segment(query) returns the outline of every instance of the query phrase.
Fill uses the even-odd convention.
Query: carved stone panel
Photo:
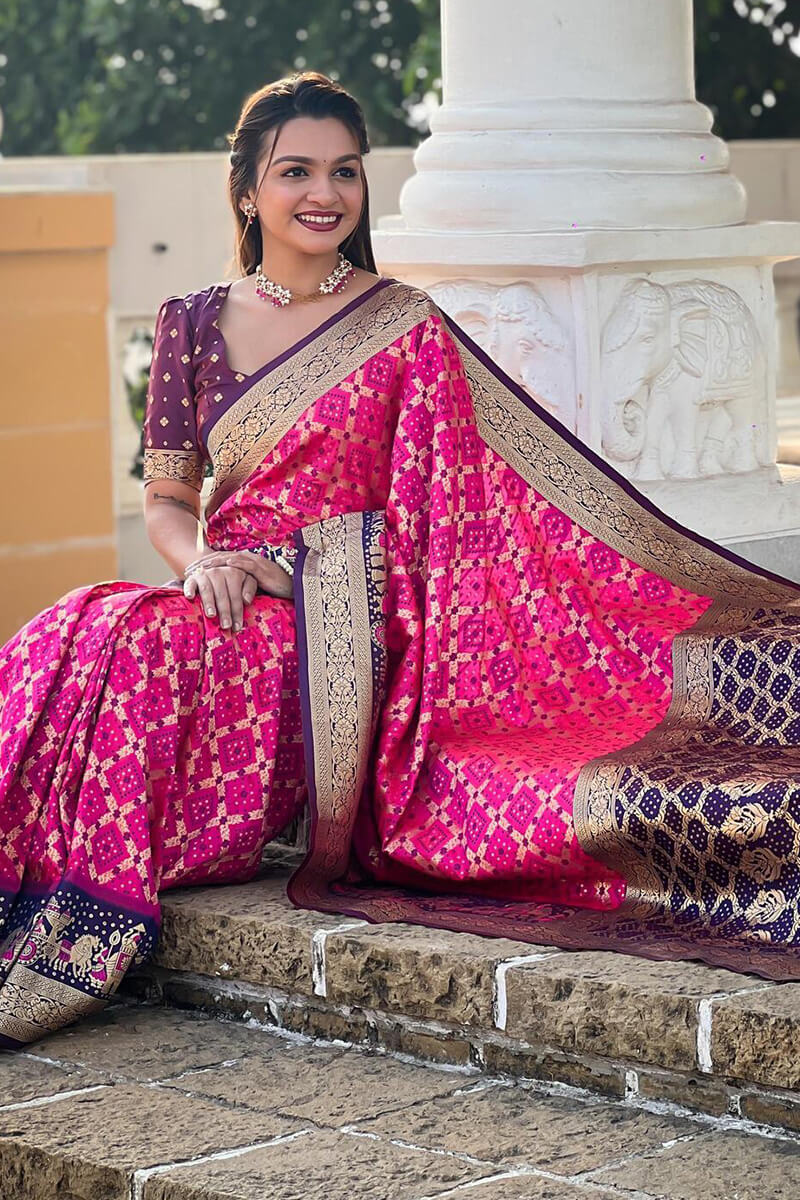
[[[767,361],[763,340],[751,307],[734,288],[706,278],[660,282],[641,276],[630,278],[613,300],[601,324],[600,383],[602,450],[609,461],[631,477],[644,480],[697,478],[752,471],[769,462]]]
[[[544,296],[540,287],[524,282],[500,285],[471,280],[454,280],[429,285],[426,290],[447,314],[453,318],[506,373],[548,411],[574,431],[576,400],[574,357],[568,323],[563,320]]]

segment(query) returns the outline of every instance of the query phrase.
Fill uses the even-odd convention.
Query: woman
[[[73,590],[28,623],[0,652],[3,744],[0,802],[0,916],[3,931],[0,1042],[17,1047],[105,1003],[129,964],[150,954],[158,935],[158,892],[180,885],[250,879],[265,845],[311,801],[312,844],[289,889],[296,905],[574,946],[611,946],[656,957],[699,957],[780,977],[797,976],[800,698],[800,589],[678,528],[550,418],[421,291],[375,273],[362,157],[369,149],[360,107],[324,75],[307,73],[272,84],[248,99],[232,139],[230,196],[239,229],[238,280],[165,301],[158,316],[145,424],[145,515],[150,539],[177,574],[160,588],[113,580]],[[199,495],[205,463],[213,466],[214,486],[201,529]]]

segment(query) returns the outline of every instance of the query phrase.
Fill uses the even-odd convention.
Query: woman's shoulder
[[[421,316],[440,315],[440,311],[436,302],[430,294],[423,289],[393,277],[382,277],[387,279],[393,290],[393,294],[419,311]]]
[[[230,286],[229,282],[217,282],[200,289],[180,294],[175,293],[166,297],[160,307],[163,312],[177,318],[184,316],[187,322],[196,326],[200,317],[210,310],[214,310],[221,305],[221,297]]]

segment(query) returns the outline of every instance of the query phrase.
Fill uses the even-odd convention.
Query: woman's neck
[[[334,269],[338,263],[338,250],[328,253],[315,255],[302,253],[282,243],[272,240],[266,242],[263,249],[262,270],[266,277],[299,294],[315,292],[321,283]]]

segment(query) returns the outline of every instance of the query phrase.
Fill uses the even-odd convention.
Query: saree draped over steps
[[[310,802],[311,845],[289,888],[298,906],[573,947],[612,948],[656,958],[696,958],[777,978],[800,978],[800,586],[756,568],[676,525],[570,435],[420,290],[383,278],[281,356],[247,377],[229,368],[217,318],[229,284],[166,301],[158,317],[146,421],[145,476],[200,484],[204,461],[214,468],[205,535],[211,547],[295,552],[294,601],[258,594],[238,635],[222,629],[174,580],[156,588],[115,580],[75,589],[30,621],[0,651],[0,1044],[18,1046],[106,1002],[130,963],[148,956],[158,936],[158,891],[184,884],[248,880],[256,873],[264,845]]]

